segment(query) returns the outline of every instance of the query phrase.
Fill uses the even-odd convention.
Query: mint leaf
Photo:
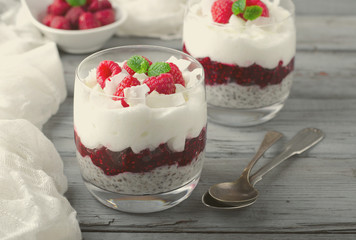
[[[162,62],[156,62],[149,67],[148,72],[148,76],[157,76],[161,74],[169,72],[171,69],[170,65],[168,63]]]
[[[67,3],[71,6],[82,6],[86,4],[86,0],[66,0]]]
[[[146,73],[148,68],[149,68],[149,63],[146,59],[141,56],[137,56],[136,54],[136,56],[132,56],[127,62],[127,64],[134,72],[139,73]]]
[[[251,20],[251,21],[256,19],[261,16],[263,11],[262,7],[258,6],[248,6],[250,7],[246,7],[246,9],[243,15],[243,17],[247,20]]]
[[[235,1],[232,6],[232,12],[235,14],[233,15],[237,15],[244,12],[246,5],[246,0],[237,0],[239,1]]]

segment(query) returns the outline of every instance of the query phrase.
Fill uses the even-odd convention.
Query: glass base
[[[260,108],[246,109],[240,109],[226,108],[218,106],[215,106],[208,104],[208,119],[212,122],[223,125],[227,126],[236,127],[244,127],[257,125],[268,121],[275,117],[278,112],[283,108],[284,104],[284,100],[272,105]]]
[[[188,183],[177,189],[167,192],[155,194],[137,195],[122,194],[108,191],[99,188],[83,179],[86,186],[89,191],[98,201],[107,206],[116,210],[132,213],[148,213],[162,211],[170,208],[180,203],[191,195],[192,192],[195,188],[198,183],[200,176],[200,174]]]

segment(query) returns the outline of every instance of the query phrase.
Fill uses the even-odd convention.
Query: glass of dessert
[[[294,3],[290,0],[235,0],[189,0],[185,16],[183,30],[183,51],[196,58],[204,66],[208,108],[208,117],[211,121],[230,126],[251,126],[265,122],[273,118],[282,108],[289,94],[292,83],[294,66],[294,59],[296,51],[296,32],[294,20]]]
[[[207,106],[205,94],[204,71],[200,63],[191,56],[176,50],[155,46],[125,46],[104,50],[89,56],[80,63],[76,71],[74,98],[74,129],[77,159],[81,170],[82,177],[88,189],[94,197],[107,206],[122,211],[140,213],[161,211],[176,205],[185,199],[191,194],[198,182],[202,168],[206,142]]]

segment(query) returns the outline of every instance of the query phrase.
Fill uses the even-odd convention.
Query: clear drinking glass
[[[213,22],[210,9],[213,1],[207,0],[189,0],[184,20],[183,35],[183,51],[197,59],[204,66],[208,108],[208,117],[211,121],[230,126],[251,126],[265,122],[273,118],[282,108],[289,94],[292,83],[294,66],[294,59],[296,51],[296,32],[294,20],[294,3],[290,0],[277,0],[273,1],[263,0],[269,10],[269,18],[261,17],[252,21],[246,21],[232,14],[229,23],[225,24]]]
[[[188,197],[198,183],[203,163],[206,139],[207,109],[204,81],[204,72],[200,63],[190,56],[182,52],[168,48],[153,46],[125,46],[105,50],[91,55],[83,60],[76,70],[74,101],[74,127],[77,156],[83,179],[90,193],[105,205],[118,210],[129,212],[141,213],[161,211],[176,205]],[[152,94],[140,96],[120,97],[105,94],[96,84],[95,69],[101,61],[106,60],[122,63],[134,55],[140,55],[146,57],[153,62],[166,61],[172,56],[178,59],[183,59],[185,69],[183,75],[185,79],[190,79],[185,89],[170,95]],[[122,100],[129,104],[128,108],[119,104]],[[86,80],[94,75],[94,82]]]

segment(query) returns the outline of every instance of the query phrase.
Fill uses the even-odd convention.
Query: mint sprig
[[[263,9],[262,7],[258,6],[249,6],[248,8],[247,6],[244,12],[243,16],[246,20],[250,20],[251,21],[256,19],[262,15]]]
[[[82,6],[86,4],[86,0],[66,0],[66,1],[69,5],[74,7],[77,6]]]
[[[239,1],[235,1],[232,6],[232,12],[236,15],[243,13],[245,9],[246,5],[246,0],[237,0]]]
[[[156,62],[151,65],[148,70],[148,76],[152,77],[153,76],[159,76],[161,74],[169,72],[171,69],[170,65],[168,63],[164,62]]]
[[[146,59],[141,56],[136,56],[138,55],[134,56],[132,56],[129,60],[128,58],[127,64],[134,72],[139,73],[146,73],[149,67],[149,63]]]
[[[241,14],[245,20],[249,20],[251,21],[256,19],[261,16],[263,12],[263,8],[260,6],[256,5],[250,6],[246,6],[246,0],[238,0],[234,2],[232,6],[232,10],[233,14],[241,17],[240,13]]]

